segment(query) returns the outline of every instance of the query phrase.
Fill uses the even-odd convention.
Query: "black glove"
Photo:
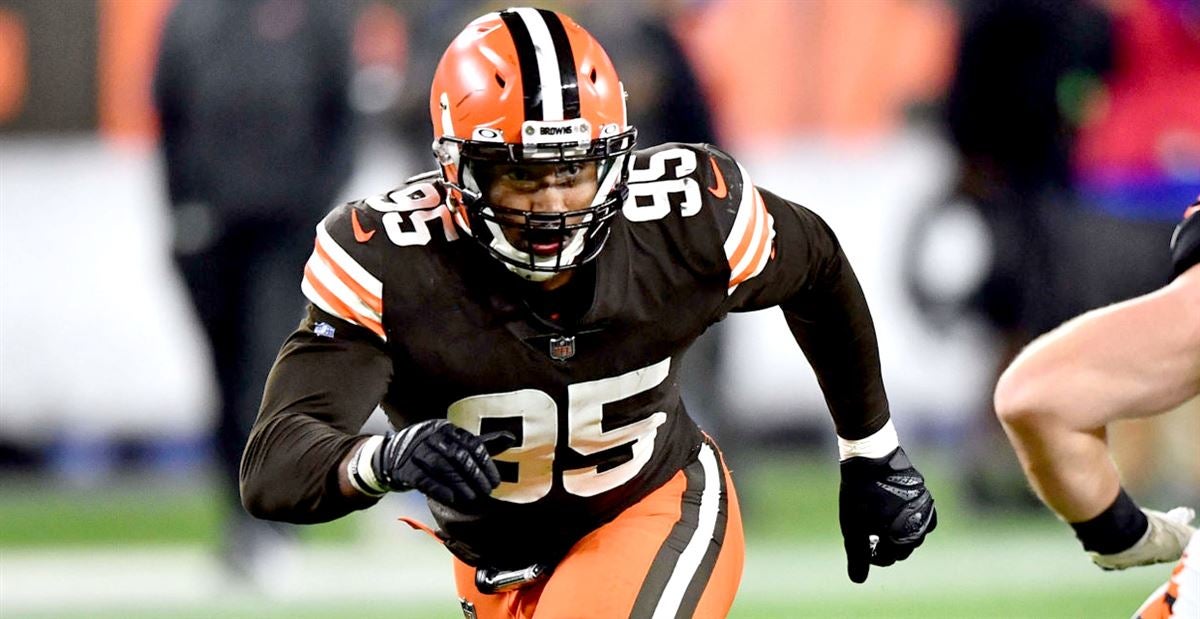
[[[478,436],[443,419],[437,419],[417,423],[398,432],[388,432],[372,459],[371,465],[376,478],[390,490],[402,491],[416,489],[435,501],[453,507],[469,505],[489,495],[500,482],[500,475],[490,456],[510,447],[516,441],[512,434],[505,432],[496,432]]]
[[[863,583],[867,578],[870,564],[886,566],[907,558],[936,527],[937,517],[932,496],[925,486],[924,478],[912,465],[902,448],[898,447],[890,455],[880,458],[853,457],[841,462],[841,483],[839,497],[839,519],[847,557],[849,578],[856,583]]]

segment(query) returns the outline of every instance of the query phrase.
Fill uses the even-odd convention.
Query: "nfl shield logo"
[[[575,340],[574,336],[558,336],[550,339],[549,348],[549,353],[552,358],[561,362],[574,356],[576,351],[575,346]]]

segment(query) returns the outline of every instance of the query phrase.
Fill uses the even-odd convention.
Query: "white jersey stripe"
[[[751,192],[754,202],[752,209],[753,216],[751,217],[753,228],[746,233],[749,240],[749,246],[740,258],[737,263],[731,266],[731,280],[746,279],[739,277],[756,265],[756,260],[762,257],[755,254],[759,254],[764,242],[769,234],[769,217],[762,202],[757,190],[752,188]]]
[[[713,539],[719,513],[721,484],[719,467],[712,447],[706,443],[702,445],[698,458],[704,474],[704,484],[701,494],[697,527],[681,554],[653,613],[653,619],[663,619],[676,617],[685,594]]]
[[[759,274],[765,267],[771,256],[771,245],[775,236],[773,216],[767,211],[761,195],[756,189],[751,189],[754,196],[754,212],[758,215],[754,218],[754,228],[750,233],[751,237],[750,246],[742,256],[737,264],[731,267],[730,285],[727,292],[731,294],[739,284]]]
[[[544,19],[535,8],[516,8],[514,10],[524,22],[534,45],[536,53],[536,59],[541,86],[543,120],[548,121],[564,120],[562,85],[558,60],[553,40]]]
[[[755,190],[747,172],[739,163],[738,168],[741,177],[742,191],[738,208],[732,228],[724,243],[724,249],[727,259],[731,259],[745,235],[753,215]]]
[[[345,319],[350,320],[342,312],[335,308],[323,298],[321,294],[317,292],[307,278],[304,278],[301,283],[301,288],[306,298],[316,306],[329,314]]]
[[[324,260],[315,253],[308,261],[304,280],[300,284],[300,289],[313,304],[338,317],[351,323],[366,327],[385,340],[382,315],[371,307],[341,280]]]
[[[382,297],[382,284],[380,280],[372,275],[344,250],[337,243],[325,228],[325,222],[323,221],[317,225],[317,241],[337,266],[346,273],[368,292],[378,298]]]
[[[327,263],[315,254],[309,260],[308,265],[314,278],[357,316],[341,316],[356,323],[363,323],[363,319],[377,323],[381,322],[382,317],[380,313],[371,308],[360,296],[342,281]],[[343,312],[332,312],[340,316]]]

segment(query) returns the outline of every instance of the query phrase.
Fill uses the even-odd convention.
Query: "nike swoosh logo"
[[[708,191],[715,197],[719,199],[724,199],[728,194],[723,175],[714,159],[710,157],[710,163],[713,169],[716,183],[714,187],[707,187]]]
[[[351,212],[352,226],[355,239],[358,243],[366,243],[375,235],[376,230],[365,231],[362,227],[357,216],[357,210],[352,210]]]

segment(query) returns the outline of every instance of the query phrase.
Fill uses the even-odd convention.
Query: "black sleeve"
[[[339,464],[359,438],[356,434],[384,396],[392,375],[392,364],[382,342],[369,330],[342,320],[311,305],[306,319],[285,343],[268,378],[260,412],[253,427],[240,466],[242,504],[255,517],[298,523],[326,522],[375,503],[365,497],[348,499],[339,491],[337,475]]]
[[[1171,244],[1173,267],[1173,277],[1177,277],[1194,265],[1200,264],[1200,200],[1187,211],[1187,216],[1178,226],[1173,234]]]
[[[876,335],[867,302],[855,274],[832,229],[815,212],[758,188],[764,203],[773,220],[775,232],[771,258],[760,274],[740,285],[730,297],[731,311],[748,311],[779,305],[783,311],[790,330],[814,369],[832,416],[838,436],[847,439],[861,439],[880,429],[891,418],[882,377]]]

